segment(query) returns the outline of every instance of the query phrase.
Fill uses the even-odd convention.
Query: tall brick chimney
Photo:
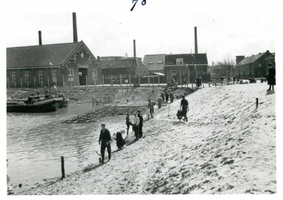
[[[198,54],[198,48],[197,35],[197,27],[194,27],[194,31],[195,41],[195,54]]]
[[[78,37],[77,28],[76,13],[72,13],[73,21],[73,41],[74,43],[78,42]]]
[[[136,47],[135,38],[133,41],[133,55],[135,59],[136,57]]]
[[[38,32],[39,45],[42,45],[42,40],[41,31],[38,31]]]

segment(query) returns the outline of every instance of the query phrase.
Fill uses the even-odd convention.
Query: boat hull
[[[17,112],[34,113],[51,112],[56,111],[59,106],[58,102],[55,101],[51,99],[50,100],[46,100],[38,102],[34,102],[33,104],[24,104],[24,105],[12,103],[7,103],[7,112]]]

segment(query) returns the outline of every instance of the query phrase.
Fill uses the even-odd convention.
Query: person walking
[[[160,109],[162,105],[162,101],[163,102],[161,95],[157,100],[158,104],[158,108]]]
[[[267,80],[269,87],[268,91],[274,91],[274,85],[276,85],[275,72],[275,67],[272,66],[272,64],[269,64],[269,68],[268,73]]]
[[[139,128],[140,120],[136,113],[134,115],[134,121],[133,125],[135,136],[138,141],[139,138]]]
[[[127,112],[126,120],[127,132],[127,136],[129,131],[130,125],[132,125],[132,123],[130,121],[129,112],[128,114]]]
[[[164,101],[164,97],[165,99],[164,95],[164,94],[165,93],[161,92],[161,96],[163,103]]]
[[[99,145],[101,145],[101,163],[105,163],[104,162],[105,149],[107,148],[108,156],[108,162],[111,158],[111,144],[112,140],[109,130],[105,128],[106,125],[105,124],[101,124],[101,130],[99,140]]]
[[[165,93],[166,103],[168,103],[169,97],[169,96],[168,92]]]
[[[140,112],[141,111],[137,111],[139,120],[139,138],[142,138],[143,134],[142,130],[143,126],[143,117]]]
[[[170,94],[170,101],[172,104],[174,100],[174,96],[172,92]]]
[[[184,95],[181,101],[181,106],[183,114],[187,123],[188,120],[187,115],[187,111],[189,107],[188,101],[184,98],[186,97]]]
[[[148,102],[148,107],[150,110],[150,114],[152,119],[153,118],[154,112],[154,107],[155,103],[150,100],[152,99],[149,99]]]

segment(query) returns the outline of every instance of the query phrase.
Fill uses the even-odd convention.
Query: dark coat
[[[117,144],[116,142],[118,148],[122,148],[125,144],[125,142],[123,138],[121,133],[119,132],[117,132],[116,140]]]
[[[267,76],[268,85],[276,85],[275,74],[275,68],[270,68],[268,71],[268,78]]]
[[[140,120],[139,126],[143,126],[143,116],[142,115],[138,115],[138,116]]]
[[[104,133],[101,129],[99,140],[99,142],[102,141],[104,143],[109,142],[111,140],[111,136],[109,130],[107,129],[105,129]]]

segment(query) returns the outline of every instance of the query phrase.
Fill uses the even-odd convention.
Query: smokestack
[[[76,13],[72,13],[73,19],[73,41],[74,43],[78,42],[77,26],[76,17]]]
[[[134,53],[132,54],[134,54],[134,58],[136,58],[136,44],[134,39],[133,42],[133,49]]]
[[[42,45],[42,40],[41,31],[38,31],[38,32],[39,45]]]
[[[198,54],[198,49],[197,36],[197,27],[194,27],[195,43],[195,54]]]

